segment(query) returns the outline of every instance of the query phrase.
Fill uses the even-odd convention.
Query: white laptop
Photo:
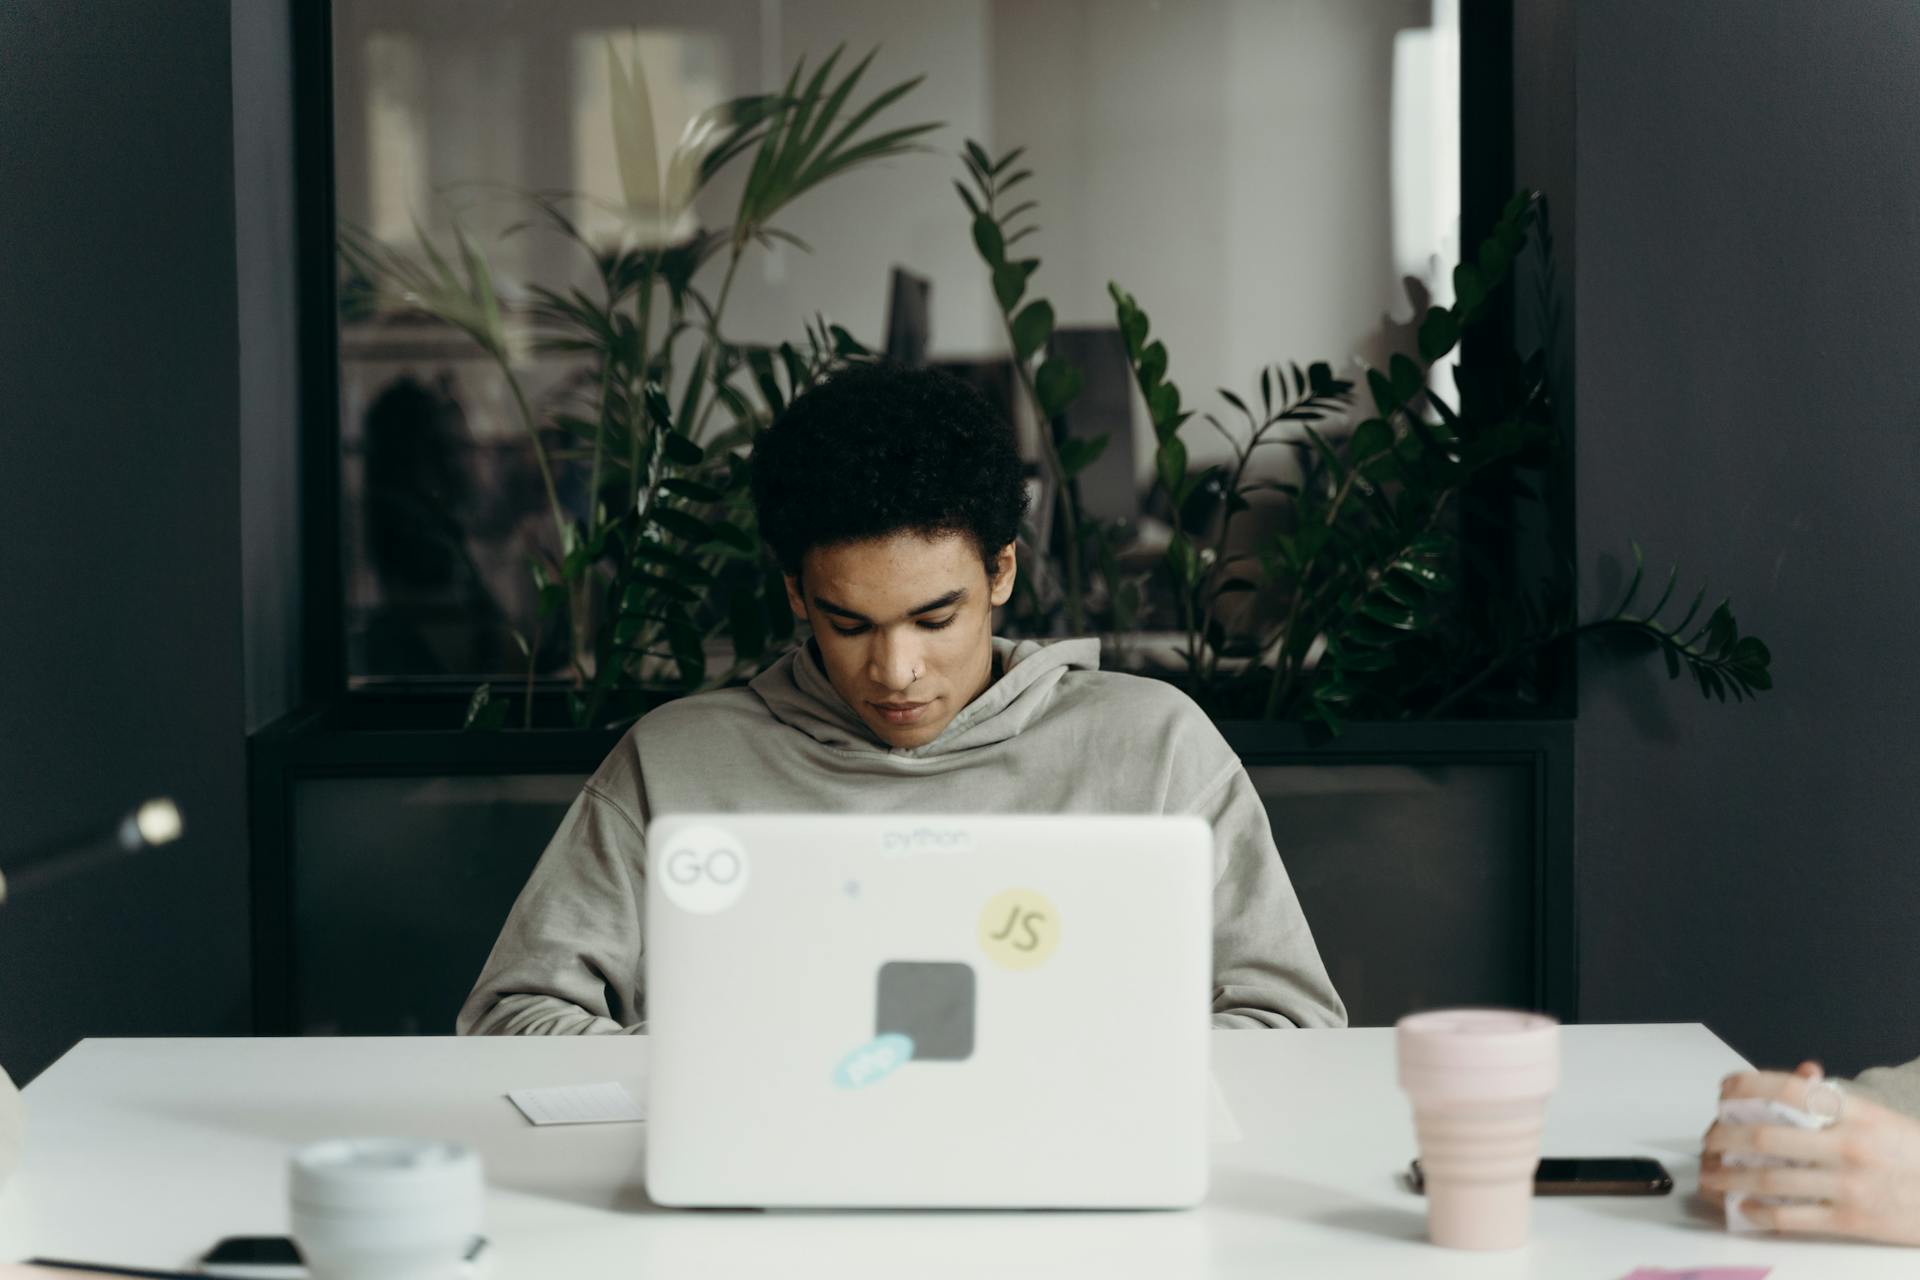
[[[1197,818],[1132,816],[684,815],[652,822],[645,924],[649,1045],[647,1185],[655,1202],[670,1206],[1154,1208],[1197,1204],[1207,1188],[1213,850],[1209,826]]]

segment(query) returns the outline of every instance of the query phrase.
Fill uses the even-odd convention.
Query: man
[[[751,466],[761,532],[785,570],[790,606],[813,636],[746,686],[695,695],[660,708],[639,722],[584,787],[522,893],[457,1024],[463,1034],[593,1033],[644,1030],[642,903],[645,822],[658,813],[712,811],[1068,812],[1197,814],[1212,823],[1215,841],[1213,1022],[1219,1026],[1344,1026],[1346,1013],[1327,976],[1273,842],[1264,809],[1244,769],[1207,717],[1171,684],[1098,670],[1098,640],[1014,644],[991,636],[992,610],[1010,599],[1016,571],[1014,545],[1027,498],[1009,427],[971,387],[945,374],[884,365],[847,368],[796,399],[757,443]],[[749,1009],[716,1010],[716,1016],[753,1016]]]

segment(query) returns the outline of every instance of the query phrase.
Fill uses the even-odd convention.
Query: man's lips
[[[920,718],[931,704],[931,701],[915,702],[882,702],[870,701],[870,705],[889,723],[902,724],[912,723]]]

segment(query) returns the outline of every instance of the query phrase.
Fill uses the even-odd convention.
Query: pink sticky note
[[[1708,1267],[1691,1269],[1639,1268],[1622,1280],[1764,1280],[1770,1273],[1771,1267]]]

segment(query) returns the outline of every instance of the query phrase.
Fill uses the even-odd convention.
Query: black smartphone
[[[248,1236],[223,1238],[201,1260],[200,1273],[207,1276],[230,1277],[234,1280],[302,1280],[308,1275],[296,1244],[288,1237]],[[485,1238],[476,1236],[464,1259],[469,1274],[485,1253],[488,1244]]]
[[[300,1253],[292,1240],[286,1237],[245,1236],[223,1238],[201,1259],[201,1271],[208,1276],[233,1277],[237,1280],[300,1280],[307,1275]]]
[[[1658,1161],[1650,1158],[1549,1158],[1540,1160],[1535,1173],[1535,1194],[1539,1196],[1560,1195],[1667,1195],[1673,1190],[1673,1179]],[[1415,1192],[1424,1194],[1424,1178],[1419,1159],[1411,1164],[1410,1182]]]

